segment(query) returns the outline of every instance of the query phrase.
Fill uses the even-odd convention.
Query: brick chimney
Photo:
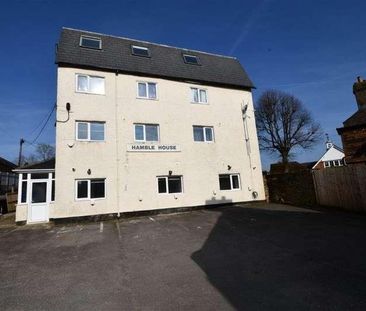
[[[364,109],[366,109],[366,80],[364,80],[360,77],[357,77],[357,81],[353,84],[353,92],[356,98],[356,100],[358,107],[359,110]]]

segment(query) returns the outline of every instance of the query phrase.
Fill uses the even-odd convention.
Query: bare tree
[[[261,149],[270,152],[278,153],[282,159],[282,163],[287,163],[293,155],[293,150],[297,147],[308,149],[318,142],[321,137],[321,129],[319,124],[314,121],[309,111],[304,108],[301,101],[292,95],[276,90],[266,90],[260,97],[257,103],[256,110],[256,120],[260,145]]]
[[[50,159],[54,157],[55,157],[55,147],[51,145],[43,143],[39,143],[41,144],[37,144],[36,150],[37,158],[41,161],[49,160]]]

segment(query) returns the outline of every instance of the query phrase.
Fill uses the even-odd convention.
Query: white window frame
[[[78,73],[76,74],[75,75],[75,92],[78,93],[86,94],[101,95],[105,95],[105,77],[101,76],[91,75]],[[93,78],[98,78],[103,79],[104,83],[104,88],[103,93],[91,92],[90,89],[90,79]],[[78,77],[80,76],[87,77],[87,81],[88,89],[87,91],[82,91],[78,90]]]
[[[93,49],[97,50],[101,50],[102,48],[102,40],[101,38],[84,35],[81,35],[80,37],[79,46],[85,48]],[[99,41],[99,48],[90,47],[82,45],[82,42],[83,38],[92,40],[97,41]]]
[[[193,141],[199,143],[214,143],[215,141],[214,127],[212,126],[206,126],[194,125],[192,126],[193,134]],[[198,141],[194,140],[194,128],[197,127],[204,129],[203,130],[203,134],[204,140],[202,141]],[[206,128],[208,128],[212,130],[212,139],[211,141],[207,140],[206,139]]]
[[[136,86],[137,94],[136,98],[140,99],[153,100],[158,100],[158,87],[156,82],[142,81],[137,81],[137,82]],[[154,98],[150,98],[149,95],[149,91],[148,84],[155,84],[155,89],[156,97]],[[140,96],[139,93],[139,86],[140,82],[141,84],[145,84],[146,88],[146,97]]]
[[[134,123],[134,141],[137,142],[141,142],[156,143],[160,142],[160,126],[159,124],[141,123]],[[147,141],[146,138],[146,128],[147,124],[149,126],[157,126],[158,141]],[[143,126],[143,136],[144,136],[143,140],[137,140],[136,137],[136,126]]]
[[[53,181],[56,187],[55,172],[51,172],[53,173],[48,173],[52,175],[49,177],[50,181],[50,189],[51,187],[50,196],[50,202],[54,202],[55,200],[56,195],[55,190],[56,189],[53,189],[52,183]],[[52,190],[54,190],[54,198],[52,201]]]
[[[205,88],[201,88],[192,86],[191,88],[190,86],[190,100],[192,104],[205,104],[205,105],[209,103],[208,94],[208,90]],[[198,102],[194,101],[193,90],[197,90],[198,92]],[[206,95],[206,100],[205,102],[201,100],[201,91],[204,91]]]
[[[75,124],[75,137],[77,141],[96,142],[105,142],[106,134],[106,129],[105,122],[101,121],[76,121]],[[102,140],[92,140],[91,137],[91,125],[92,123],[96,123],[103,124],[104,132],[104,139]],[[87,131],[88,137],[87,139],[82,139],[78,137],[78,124],[81,124],[79,123],[84,123],[88,125]]]
[[[162,176],[156,176],[157,187],[157,191],[158,195],[171,195],[180,194],[184,193],[183,176],[184,175],[173,175],[169,176],[165,175],[160,175]],[[169,187],[168,178],[172,178],[170,177],[179,178],[180,178],[181,186],[181,192],[170,193],[169,191]],[[165,179],[166,188],[167,192],[161,193],[159,191],[159,179]]]
[[[150,57],[150,52],[149,48],[136,45],[131,45],[131,51],[132,55],[136,56],[145,57]],[[136,54],[134,52],[134,47],[135,49],[146,50],[148,53],[148,55],[144,55]]]
[[[331,167],[331,166],[329,162],[330,161],[324,161],[324,166],[325,168],[330,167]]]
[[[80,179],[75,179],[75,201],[82,201],[101,200],[106,199],[107,193],[107,187],[106,178],[92,178],[90,179],[82,178]],[[91,180],[100,180],[98,179],[103,179],[104,181],[104,197],[96,198],[91,198]],[[87,181],[87,192],[88,196],[85,198],[78,198],[78,181]]]
[[[238,173],[232,173],[226,174],[228,173],[222,173],[224,174],[219,174],[219,187],[220,191],[237,191],[241,190],[241,183],[240,174]],[[230,185],[231,189],[220,189],[220,175],[229,175],[230,177]],[[235,188],[234,190],[233,186],[233,181],[232,177],[234,176],[238,176],[239,188]]]

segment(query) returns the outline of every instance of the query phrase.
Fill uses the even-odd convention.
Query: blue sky
[[[255,100],[265,89],[274,88],[291,93],[299,98],[321,124],[323,129],[335,143],[341,146],[339,137],[335,129],[357,109],[352,90],[352,85],[358,75],[366,77],[365,39],[366,25],[365,15],[366,1],[275,1],[268,0],[242,1],[126,1],[13,1],[1,2],[0,17],[1,44],[0,49],[0,156],[14,161],[18,152],[18,143],[20,136],[30,141],[37,135],[40,122],[46,118],[56,99],[56,68],[54,64],[55,46],[62,26],[88,30],[227,55],[235,56],[241,61],[257,88],[253,93]],[[296,161],[316,161],[325,150],[322,142],[311,151],[298,151]],[[48,125],[37,142],[54,143],[54,121]],[[264,167],[279,159],[262,153]],[[25,153],[30,153],[34,148],[30,145],[25,145]]]

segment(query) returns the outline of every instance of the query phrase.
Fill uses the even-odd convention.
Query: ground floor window
[[[220,174],[219,177],[220,190],[235,190],[240,189],[240,175],[238,174]]]
[[[157,177],[158,187],[158,193],[181,193],[183,192],[182,183],[182,176],[159,176]]]
[[[92,199],[105,198],[105,179],[83,179],[79,180],[76,180],[76,199],[80,200],[85,199]]]

